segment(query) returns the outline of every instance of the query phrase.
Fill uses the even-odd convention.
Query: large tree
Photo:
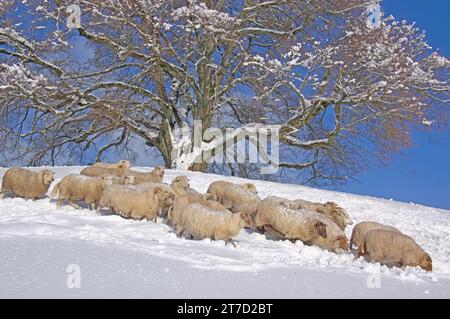
[[[334,1],[324,0],[172,0],[8,1],[0,3],[0,140],[4,158],[25,161],[29,164],[57,163],[68,162],[94,152],[98,160],[110,149],[125,151],[136,137],[161,153],[167,167],[206,170],[208,158],[198,150],[221,150],[224,145],[232,145],[229,139],[217,140],[204,137],[199,146],[193,143],[193,122],[201,119],[203,131],[212,127],[249,129],[258,126],[278,125],[281,148],[280,168],[299,171],[303,182],[321,179],[340,179],[373,158],[383,158],[409,144],[413,127],[441,127],[448,122],[448,82],[449,60],[431,49],[425,41],[424,33],[411,24],[388,17],[373,25],[368,24],[367,7],[377,1],[351,0]],[[77,2],[82,10],[81,25],[74,29],[67,28],[67,6]]]

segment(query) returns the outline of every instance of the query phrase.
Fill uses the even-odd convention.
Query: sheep
[[[325,204],[309,202],[301,199],[293,200],[289,200],[282,197],[275,196],[271,196],[265,199],[275,201],[286,207],[296,210],[300,210],[303,209],[313,211],[318,213],[323,214],[332,220],[343,230],[345,230],[346,225],[351,225],[353,222],[350,217],[343,208],[339,207],[336,203],[332,202],[326,202]]]
[[[131,164],[129,161],[125,160],[120,160],[119,162],[115,163],[109,163],[97,162],[92,165],[93,166],[97,167],[110,168],[114,169],[115,168],[129,169],[131,168]]]
[[[414,267],[418,266],[427,271],[432,271],[432,259],[411,237],[398,232],[381,229],[370,230],[366,235],[364,243],[362,247],[360,247],[360,254],[364,256],[369,260],[373,262],[378,262],[389,267],[401,267],[410,266]]]
[[[106,208],[110,208],[115,213],[123,217],[130,218],[137,220],[141,220],[145,218],[148,220],[156,221],[158,211],[160,210],[162,203],[165,203],[173,201],[173,194],[164,190],[164,189],[158,187],[148,190],[135,190],[125,187],[114,185],[106,189],[99,203],[99,207]]]
[[[105,177],[89,177],[82,175],[77,175],[73,174],[65,177],[54,187],[51,194],[53,198],[57,198],[57,207],[61,208],[62,204],[67,200],[73,207],[78,208],[80,207],[74,202],[78,201],[82,201],[86,202],[91,210],[95,208],[99,203],[104,191],[107,186],[112,184],[111,178]]]
[[[123,167],[119,163],[117,167],[110,168],[101,166],[89,166],[83,169],[80,173],[82,175],[93,177],[109,176],[113,176],[121,178],[125,176],[125,175],[129,170],[130,169]]]
[[[172,206],[169,210],[168,215],[168,220],[170,225],[176,226],[178,222],[179,217],[184,208],[193,203],[201,204],[210,208],[217,211],[231,212],[219,203],[215,201],[215,197],[211,194],[207,194],[203,195],[194,193],[187,193],[187,194],[175,198]]]
[[[372,230],[380,229],[381,230],[387,230],[399,233],[401,233],[399,230],[391,226],[381,224],[377,222],[369,221],[364,221],[355,225],[352,231],[352,233],[350,241],[350,249],[352,249],[354,244],[356,243],[357,247],[362,247],[367,233]]]
[[[209,238],[213,240],[223,240],[227,243],[230,242],[234,244],[231,239],[239,234],[240,230],[244,227],[249,226],[252,222],[251,217],[244,213],[234,214],[230,212],[218,211],[212,209],[204,205],[196,203],[193,203],[186,206],[180,213],[179,219],[176,227],[178,236],[182,236],[185,232],[189,233],[192,238],[199,239]]]
[[[261,198],[257,195],[257,191],[255,185],[249,183],[241,185],[223,181],[216,181],[211,184],[208,189],[207,193],[211,194],[215,196],[217,201],[223,205],[228,209],[235,213],[241,212],[251,216],[256,213],[257,208],[259,203],[261,202]]]
[[[272,198],[266,198],[258,205],[257,212],[254,217],[255,226],[259,229],[266,231],[277,239],[287,239],[293,241],[299,240],[308,245],[315,245],[331,251],[348,250],[347,240],[343,231],[330,219],[326,216],[312,211],[291,209],[287,206],[281,204]]]
[[[161,183],[163,179],[164,175],[164,167],[156,167],[152,172],[148,173],[140,172],[129,170],[125,171],[125,176],[134,176],[135,180],[135,184],[141,184],[151,182]]]
[[[51,184],[54,180],[54,172],[47,170],[43,170],[39,172],[34,172],[20,168],[10,168],[4,173],[0,195],[0,199],[4,198],[4,193],[11,192],[20,197],[27,199],[37,200],[43,198],[47,192]]]

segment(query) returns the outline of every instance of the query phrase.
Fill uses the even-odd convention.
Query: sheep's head
[[[348,251],[349,248],[347,238],[344,236],[338,236],[337,238],[338,248],[344,250],[344,251]]]
[[[153,195],[155,200],[160,203],[163,203],[165,207],[166,206],[169,206],[173,204],[174,198],[174,194],[163,189],[159,187],[156,187],[153,191]]]
[[[258,194],[257,190],[255,185],[251,183],[247,183],[243,185],[243,188],[249,191],[254,194]]]
[[[39,173],[40,179],[43,183],[45,185],[50,185],[54,180],[54,172],[53,172],[49,170],[44,170]]]
[[[131,167],[131,163],[127,160],[122,160],[118,162],[118,168],[125,169],[130,169]]]
[[[420,258],[419,262],[419,266],[423,269],[427,271],[432,271],[432,261],[431,257],[427,254],[426,253]]]
[[[327,225],[320,221],[316,221],[314,224],[314,229],[320,237],[327,238],[327,231],[326,227]]]
[[[135,185],[135,176],[131,175],[128,175],[123,178],[123,184],[128,185]]]
[[[161,180],[163,179],[164,175],[165,168],[160,166],[159,166],[155,168],[152,172],[153,175],[158,177],[162,179]]]
[[[242,212],[239,212],[240,220],[240,226],[243,228],[248,228],[255,229],[255,223],[251,217],[247,214]]]
[[[217,196],[213,194],[208,193],[203,195],[202,194],[202,199],[206,201],[217,201]]]
[[[176,187],[181,189],[186,190],[190,187],[189,180],[186,176],[178,176],[172,181],[172,185]]]
[[[114,178],[111,176],[101,176],[100,179],[101,179],[100,186],[103,190],[108,186],[113,184],[113,182]]]

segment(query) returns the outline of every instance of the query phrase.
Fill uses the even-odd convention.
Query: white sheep
[[[414,267],[418,266],[427,271],[432,271],[432,259],[411,237],[398,232],[382,229],[370,230],[366,235],[364,243],[360,249],[360,255],[365,256],[368,260],[381,263],[389,267],[401,267],[410,266]]]
[[[254,218],[255,226],[260,230],[269,232],[269,234],[277,239],[287,239],[293,241],[299,240],[308,245],[315,245],[331,251],[347,250],[348,246],[345,234],[334,222],[326,216],[312,211],[291,209],[287,206],[281,204],[271,198],[262,200],[258,207],[257,212]]]
[[[156,221],[158,211],[162,208],[165,203],[173,201],[173,194],[157,187],[150,190],[142,190],[142,191],[131,189],[129,187],[117,185],[112,185],[105,190],[99,204],[99,207],[104,208],[110,208],[112,212],[124,217],[139,220],[146,218],[148,220]]]
[[[15,194],[16,196],[28,199],[36,200],[44,197],[54,179],[54,173],[49,170],[43,170],[39,172],[32,172],[32,171],[20,168],[10,168],[4,173],[0,195],[0,199],[4,197],[4,193],[11,192]]]
[[[52,195],[53,199],[57,197],[57,205],[59,209],[66,200],[75,208],[80,208],[76,203],[78,201],[83,201],[87,203],[90,209],[94,209],[98,205],[101,198],[106,187],[112,184],[111,178],[105,177],[91,177],[73,174],[66,176],[53,188]]]
[[[333,202],[328,202],[324,204],[311,202],[300,199],[293,200],[289,200],[285,198],[276,196],[271,196],[266,198],[266,200],[270,200],[278,203],[286,207],[296,210],[303,210],[301,209],[312,211],[323,214],[332,220],[343,230],[345,230],[346,225],[350,225],[353,223],[349,215],[345,211],[345,210]]]
[[[126,170],[124,174],[126,176],[134,176],[135,182],[136,185],[151,182],[161,183],[163,180],[165,170],[164,167],[157,166],[152,172],[147,173],[130,170]]]
[[[216,200],[234,213],[241,212],[251,216],[256,212],[258,205],[261,201],[261,198],[257,195],[257,191],[255,185],[250,183],[244,184],[238,184],[222,181],[217,181],[212,183],[209,187],[207,192],[215,196]]]
[[[131,163],[127,160],[121,160],[116,163],[111,163],[97,162],[92,165],[93,166],[97,167],[110,168],[115,168],[130,169],[131,167]]]
[[[398,229],[391,226],[381,224],[377,222],[371,221],[364,221],[355,225],[352,231],[352,233],[350,241],[350,249],[352,249],[355,244],[359,248],[363,246],[366,235],[369,231],[378,229],[381,230],[387,230],[396,232],[401,233]]]
[[[240,230],[244,227],[248,227],[252,222],[251,218],[245,213],[234,214],[230,212],[216,211],[204,205],[196,203],[193,203],[186,206],[179,214],[177,226],[177,235],[182,236],[186,231],[192,238],[199,239],[209,238],[213,240],[222,240],[233,243],[232,238],[239,234]]]

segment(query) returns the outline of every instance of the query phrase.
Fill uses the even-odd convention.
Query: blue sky
[[[435,207],[450,209],[450,132],[448,128],[447,130],[438,134],[429,135],[421,132],[414,133],[414,146],[395,158],[389,165],[374,167],[369,171],[357,177],[360,182],[352,182],[338,189],[348,192],[386,198],[407,202],[413,202]],[[450,57],[450,21],[449,17],[450,7],[450,0],[384,0],[382,4],[383,10],[387,16],[391,14],[398,19],[404,19],[410,22],[415,21],[420,28],[426,31],[428,43],[435,49],[439,49],[442,55]]]

